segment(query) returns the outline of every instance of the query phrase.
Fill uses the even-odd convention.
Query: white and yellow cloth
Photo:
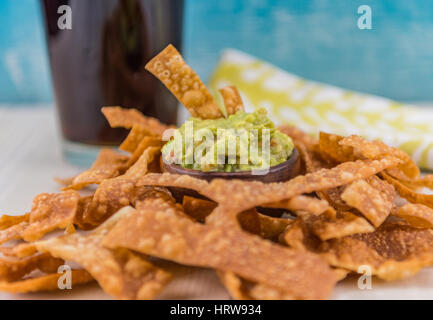
[[[251,111],[255,108],[262,107],[267,108],[270,118],[277,124],[292,124],[311,134],[317,134],[320,130],[344,135],[358,134],[370,139],[379,139],[390,145],[398,147],[409,153],[421,168],[433,170],[433,109],[418,107],[400,103],[384,98],[354,92],[333,86],[306,80],[239,51],[230,49],[225,51],[209,82],[211,90],[215,93],[218,88],[229,85],[235,85],[241,93],[247,111]]]

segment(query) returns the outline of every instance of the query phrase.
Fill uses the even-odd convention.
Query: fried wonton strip
[[[334,284],[333,274],[329,267],[314,255],[308,254],[301,254],[240,230],[226,227],[224,223],[220,226],[202,225],[187,218],[185,214],[172,204],[156,199],[150,199],[136,204],[138,215],[131,215],[120,221],[108,234],[104,240],[104,245],[113,248],[128,248],[135,251],[170,260],[183,264],[213,268],[218,270],[232,272],[252,281],[266,284],[291,293],[298,298],[310,299],[327,298]]]
[[[23,230],[21,234],[22,238],[27,241],[33,241],[39,239],[47,233],[55,229],[65,229],[72,225],[77,211],[80,198],[80,196],[77,191],[71,190],[56,194],[40,194],[34,199],[28,227]]]
[[[290,225],[293,221],[293,220],[282,218],[277,218],[268,216],[266,215],[260,214],[258,215],[260,223],[261,235],[261,236],[266,239],[275,240],[273,241],[278,240],[279,235],[282,234],[289,224]]]
[[[28,222],[29,220],[29,213],[22,215],[12,215],[14,216],[6,215],[2,215],[0,218],[0,230],[3,230],[20,223],[23,222]]]
[[[384,193],[370,185],[366,180],[358,180],[349,185],[342,194],[341,197],[347,204],[360,211],[375,227],[379,227],[383,223],[390,213],[394,203],[394,197],[389,197]]]
[[[426,188],[433,189],[433,174],[423,175],[425,176],[413,178],[408,178],[403,172],[396,168],[386,169],[386,173],[396,179],[403,184],[411,189],[415,190],[420,189],[425,187]]]
[[[224,272],[216,271],[221,281],[228,291],[231,296],[235,299],[240,300],[254,300],[252,299],[261,300],[293,300],[294,297],[281,290],[273,288],[263,284],[257,283],[252,283],[241,278],[231,272]]]
[[[393,185],[400,196],[406,199],[410,202],[413,203],[422,204],[427,206],[431,208],[433,208],[433,195],[424,194],[418,193],[412,190],[403,184],[386,173],[382,172],[380,175],[389,183]]]
[[[103,180],[115,177],[123,173],[126,168],[126,164],[128,160],[128,157],[117,152],[111,149],[102,149],[99,154],[98,157],[89,170],[84,171],[73,179],[72,184],[64,189],[72,189],[79,190],[91,184],[100,184]]]
[[[244,111],[244,107],[243,104],[242,99],[239,92],[235,86],[228,86],[220,89],[219,90],[220,93],[223,99],[227,116],[234,114],[239,111]]]
[[[150,147],[155,147],[162,148],[165,142],[160,139],[160,137],[154,137],[146,136],[148,137],[144,137],[138,145],[129,159],[127,163],[127,167],[129,167],[133,165],[140,157],[143,153],[144,151]]]
[[[39,277],[26,279],[19,281],[14,282],[10,282],[0,281],[0,291],[12,293],[22,293],[44,291],[55,290],[59,290],[58,283],[59,278],[64,275],[61,273],[55,273],[53,274],[43,275]],[[71,281],[72,286],[77,285],[88,283],[94,281],[91,275],[87,271],[83,270],[71,270]]]
[[[350,212],[343,212],[339,213],[336,219],[330,219],[323,215],[318,217],[312,217],[311,228],[312,232],[317,236],[323,241],[325,241],[334,238],[338,238],[359,233],[365,233],[372,232],[375,230],[373,226],[368,223],[364,218],[356,216],[356,215]]]
[[[178,51],[171,45],[169,45],[150,61],[146,64],[145,68],[161,81],[176,97],[188,110],[192,116],[204,119],[211,119],[220,118],[224,116],[210,93],[202,82],[197,74],[187,65]]]
[[[113,179],[109,179],[102,182],[96,191],[88,208],[83,214],[82,220],[89,225],[98,225],[123,207],[134,204],[137,200],[144,199],[147,197],[163,194],[157,190],[146,187],[136,187],[134,179],[119,177]]]
[[[430,208],[421,204],[414,204],[408,203],[401,207],[396,211],[395,215],[407,221],[412,227],[419,228],[433,228],[433,209]]]
[[[22,238],[22,232],[26,230],[28,228],[29,224],[28,222],[24,221],[3,230],[0,230],[0,244],[2,244],[11,240],[17,240]]]
[[[155,159],[159,160],[159,157],[161,153],[160,147],[153,147],[151,146],[146,149],[138,159],[126,172],[121,178],[133,179],[137,179],[147,174],[149,170],[149,166]]]
[[[295,144],[300,144],[304,145],[307,149],[308,150],[312,150],[314,145],[317,143],[316,139],[311,136],[298,128],[294,126],[288,125],[278,126],[279,131],[280,131],[291,137]]]
[[[349,146],[341,145],[339,141],[342,141],[344,137],[335,134],[331,134],[323,132],[320,132],[319,137],[319,147],[320,151],[326,154],[330,157],[339,162],[353,161],[357,159],[354,153],[353,147]]]
[[[392,221],[389,219],[373,232],[360,234],[341,238],[333,239],[323,242],[313,235],[304,221],[298,219],[285,234],[284,239],[290,247],[303,251],[311,251],[318,254],[334,267],[343,268],[357,273],[360,266],[366,266],[370,267],[372,274],[389,281],[407,277],[416,273],[423,267],[433,265],[433,230],[414,228],[404,223]]]
[[[351,147],[357,152],[363,156],[368,159],[377,159],[381,158],[385,156],[393,156],[401,159],[403,163],[398,166],[398,167],[407,177],[411,178],[415,178],[420,176],[420,171],[415,162],[411,159],[409,155],[400,149],[391,147],[387,145],[380,141],[368,141],[359,136],[353,135],[352,136],[346,137],[339,142],[340,145],[345,146]]]
[[[65,262],[61,259],[54,258],[48,254],[44,253],[45,254],[35,254],[35,255],[23,258],[14,258],[10,257],[0,258],[0,281],[6,281],[10,282],[19,280],[26,275],[35,270],[39,270],[46,273],[50,273],[57,272],[58,267]]]
[[[353,162],[347,162],[339,165],[331,169],[322,169],[310,174],[300,176],[283,183],[273,183],[265,184],[255,181],[224,180],[220,179],[215,179],[211,183],[185,175],[163,174],[148,174],[138,180],[137,185],[177,187],[195,190],[199,193],[216,202],[227,207],[230,212],[240,212],[267,203],[278,202],[285,199],[289,199],[302,194],[308,194],[318,190],[323,190],[345,185],[357,180],[366,178],[384,170],[386,168],[395,166],[401,161],[393,157],[387,157],[379,160],[360,160]]]
[[[326,210],[330,209],[328,202],[326,200],[322,200],[312,197],[300,195],[292,198],[288,200],[280,201],[275,203],[265,204],[261,207],[279,208],[283,208],[294,212],[301,211],[305,211],[314,215],[319,215],[326,211]]]
[[[160,136],[154,136],[150,134],[148,130],[140,125],[134,125],[126,138],[119,147],[119,149],[130,153],[136,152],[135,151],[142,140],[146,137],[158,138]]]
[[[48,252],[52,255],[63,259],[73,261],[77,263],[91,274],[103,289],[105,291],[115,297],[121,299],[149,299],[154,297],[170,279],[170,275],[164,271],[155,267],[142,256],[125,249],[119,249],[113,250],[102,247],[101,242],[106,233],[110,231],[119,221],[131,215],[135,215],[135,210],[130,207],[126,207],[115,214],[104,223],[94,230],[86,235],[73,234],[35,243],[39,251]]]
[[[18,258],[22,258],[30,256],[36,253],[38,251],[37,250],[33,243],[20,243],[20,244],[10,247],[0,247],[0,253],[5,256],[13,257]]]
[[[127,109],[119,107],[103,107],[102,112],[106,118],[112,128],[121,127],[128,129],[132,128],[134,125],[142,127],[140,130],[147,130],[149,135],[161,135],[170,127],[166,125],[161,123],[155,118],[145,116],[139,111],[135,109]]]
[[[217,205],[216,203],[211,201],[192,197],[188,196],[184,196],[182,205],[185,212],[195,220],[199,222],[205,222],[206,217],[214,210]]]

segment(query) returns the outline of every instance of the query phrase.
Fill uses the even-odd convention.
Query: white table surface
[[[0,214],[23,214],[29,210],[34,196],[43,192],[59,192],[59,187],[52,177],[68,177],[78,173],[81,169],[66,163],[62,158],[60,148],[60,141],[55,119],[54,108],[30,108],[0,109]],[[433,299],[433,268],[428,268],[411,278],[404,280],[388,283],[373,278],[372,290],[360,290],[357,286],[357,279],[352,277],[338,284],[333,293],[333,299]],[[175,273],[175,278],[158,298],[165,299],[225,299],[229,298],[213,271],[197,268],[190,268],[169,264],[169,268]],[[97,284],[74,288],[69,291],[15,295],[0,293],[0,299],[111,299],[97,285]]]

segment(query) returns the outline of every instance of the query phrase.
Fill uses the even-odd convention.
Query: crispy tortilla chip
[[[223,88],[219,89],[219,91],[223,99],[227,116],[234,114],[239,111],[244,111],[244,107],[243,104],[242,99],[239,92],[235,86],[228,86]]]
[[[14,282],[6,282],[4,281],[0,282],[0,291],[12,293],[22,293],[44,291],[55,290],[59,290],[58,283],[59,278],[64,275],[61,273],[55,273],[33,278],[25,279],[20,281]],[[88,283],[93,281],[92,277],[87,271],[83,270],[71,270],[71,281],[72,286],[77,285]]]
[[[3,230],[0,230],[0,244],[2,244],[11,240],[15,240],[23,238],[22,237],[22,232],[28,228],[29,224],[28,222],[24,221]]]
[[[375,230],[373,226],[368,223],[364,218],[357,216],[350,212],[343,212],[339,213],[336,219],[331,219],[323,215],[318,217],[311,217],[311,231],[323,241],[325,241],[334,238],[338,238],[359,233],[365,233],[372,232]]]
[[[218,203],[228,210],[223,218],[225,222],[228,214],[241,212],[266,203],[278,202],[282,200],[292,198],[298,195],[311,193],[318,190],[323,190],[333,188],[350,183],[356,180],[363,179],[382,171],[387,168],[397,165],[401,160],[393,157],[387,157],[380,160],[361,160],[341,164],[331,169],[322,169],[316,172],[295,178],[283,183],[273,183],[265,184],[255,181],[247,181],[214,179],[211,183],[185,175],[163,174],[148,174],[138,180],[137,185],[176,187],[190,189],[194,190],[212,200]],[[217,221],[221,219],[219,215],[210,214],[209,219]],[[220,209],[220,213],[225,212]]]
[[[407,221],[412,227],[419,228],[433,228],[433,209],[430,208],[421,204],[414,204],[408,203],[401,207],[396,211],[395,215]]]
[[[150,61],[146,64],[145,68],[159,79],[176,97],[188,110],[192,116],[204,119],[211,119],[220,118],[224,116],[210,93],[202,82],[199,77],[185,62],[180,54],[172,45],[169,45]]]
[[[26,275],[35,270],[39,270],[46,273],[50,273],[57,272],[59,266],[64,264],[64,261],[61,259],[54,258],[45,252],[44,254],[35,254],[35,255],[23,258],[14,258],[10,257],[0,258],[0,281],[8,281],[6,282],[16,281],[22,278]]]
[[[280,131],[291,137],[293,141],[296,145],[301,144],[305,146],[308,150],[312,150],[314,145],[317,143],[316,139],[311,136],[298,128],[290,125],[284,125],[278,127],[279,131]]]
[[[140,157],[143,153],[144,151],[150,147],[157,147],[162,148],[165,142],[160,139],[160,137],[152,137],[148,136],[143,138],[129,159],[127,163],[128,167],[132,166]]]
[[[135,210],[130,207],[126,207],[118,212],[96,229],[86,235],[73,234],[35,243],[39,251],[47,252],[56,257],[76,262],[91,274],[103,289],[108,293],[119,299],[149,299],[155,297],[156,295],[170,279],[170,274],[155,267],[143,257],[128,250],[124,249],[111,250],[103,247],[101,242],[106,233],[116,225],[121,220],[131,215],[135,215]]]
[[[185,213],[192,217],[196,221],[204,223],[207,216],[214,210],[217,205],[215,202],[207,200],[192,197],[188,196],[184,196],[182,205]]]
[[[119,147],[120,150],[131,153],[135,152],[142,140],[147,137],[151,138],[160,139],[160,136],[154,136],[151,134],[149,132],[146,128],[140,125],[134,125],[126,138]]]
[[[385,280],[394,280],[407,277],[417,273],[423,267],[433,265],[433,230],[413,228],[405,223],[394,221],[389,219],[374,232],[359,234],[341,238],[333,239],[323,242],[313,235],[308,225],[300,219],[296,220],[286,232],[283,238],[289,246],[301,251],[310,251],[318,254],[333,266],[356,272],[360,266],[369,266],[373,274]]]
[[[294,220],[284,218],[280,218],[272,217],[265,215],[259,213],[258,215],[260,223],[260,228],[261,232],[260,233],[263,238],[275,241],[279,238],[280,234],[282,234],[289,224],[290,225]]]
[[[98,157],[90,169],[83,172],[74,178],[72,184],[64,189],[72,189],[79,190],[91,184],[100,184],[103,180],[111,178],[118,176],[123,173],[127,169],[126,164],[128,160],[128,157],[117,152],[111,149],[102,149],[99,154]]]
[[[387,193],[380,190],[374,187],[365,180],[358,180],[349,185],[342,194],[341,197],[345,202],[360,212],[376,227],[380,226],[383,223],[390,213],[393,206],[395,197],[391,192]],[[375,181],[374,184],[379,182],[372,179],[371,181]]]
[[[159,157],[161,153],[160,147],[155,147],[151,146],[146,149],[138,159],[126,172],[122,177],[123,178],[133,179],[137,179],[143,176],[149,172],[149,167],[151,163],[155,161],[155,160],[159,162]]]
[[[263,207],[278,208],[283,208],[293,212],[304,211],[314,215],[319,215],[330,209],[328,202],[326,200],[322,200],[312,197],[300,195],[287,200],[280,201],[275,203],[266,204],[262,205]]]
[[[0,230],[3,230],[20,223],[23,222],[28,222],[29,220],[29,213],[28,213],[24,215],[2,215],[0,218]]]
[[[323,132],[320,132],[319,137],[319,147],[320,151],[326,154],[330,157],[336,161],[340,162],[353,161],[357,159],[354,153],[353,147],[339,144],[344,137],[335,134],[331,134]]]
[[[410,202],[413,203],[422,204],[427,206],[431,208],[433,208],[433,195],[418,193],[412,190],[400,182],[384,172],[383,171],[380,175],[389,183],[393,185],[400,196],[406,199]]]
[[[393,156],[401,159],[403,163],[398,166],[398,167],[407,177],[411,178],[415,178],[420,176],[420,171],[415,162],[411,159],[409,155],[400,149],[387,146],[387,145],[380,141],[368,141],[359,136],[354,135],[347,137],[339,141],[339,145],[351,147],[357,152],[363,156],[368,159],[379,159],[385,156]]]
[[[103,107],[102,112],[106,118],[112,128],[121,127],[128,129],[132,128],[134,126],[139,126],[143,127],[139,130],[147,130],[149,135],[162,135],[165,131],[171,127],[161,123],[155,118],[145,116],[139,111],[135,109],[127,109],[119,107]]]
[[[37,250],[33,243],[21,243],[11,247],[7,247],[1,246],[0,249],[0,253],[4,256],[6,256],[18,258],[22,258],[30,256],[36,253],[38,251]]]
[[[199,224],[187,218],[185,214],[172,204],[167,203],[159,199],[149,199],[137,204],[138,215],[131,215],[121,220],[108,234],[104,240],[104,245],[113,248],[123,247],[154,256],[174,261],[182,264],[214,268],[219,270],[232,272],[252,281],[266,284],[288,292],[297,298],[311,299],[324,298],[329,294],[334,284],[333,274],[329,267],[314,255],[296,252],[237,229],[227,228],[223,222],[220,226]]]
[[[95,193],[90,204],[88,205],[88,209],[83,212],[82,219],[87,225],[98,225],[120,209],[126,206],[134,205],[137,200],[144,199],[147,197],[153,196],[161,194],[161,189],[158,190],[146,187],[135,187],[135,180],[121,177],[116,178],[103,181],[98,188]],[[168,191],[166,191],[166,196],[170,197]]]
[[[80,199],[80,195],[75,190],[71,190],[56,194],[40,194],[34,199],[32,209],[30,215],[28,227],[23,230],[21,234],[22,238],[27,241],[33,241],[38,239],[47,233],[57,228],[64,229],[73,224]]]
[[[216,271],[221,281],[228,291],[231,296],[235,299],[240,300],[254,300],[252,299],[261,300],[293,300],[294,297],[281,290],[276,289],[263,284],[250,282],[243,279],[231,272],[224,272]]]

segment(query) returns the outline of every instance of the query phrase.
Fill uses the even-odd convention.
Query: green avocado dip
[[[267,116],[266,110],[262,108],[250,113],[239,111],[226,118],[212,119],[201,119],[192,117],[174,132],[174,136],[165,145],[162,150],[163,159],[167,163],[175,163],[185,168],[209,172],[215,171],[220,172],[236,172],[266,169],[284,162],[291,156],[293,149],[293,143],[290,137],[278,130]]]

